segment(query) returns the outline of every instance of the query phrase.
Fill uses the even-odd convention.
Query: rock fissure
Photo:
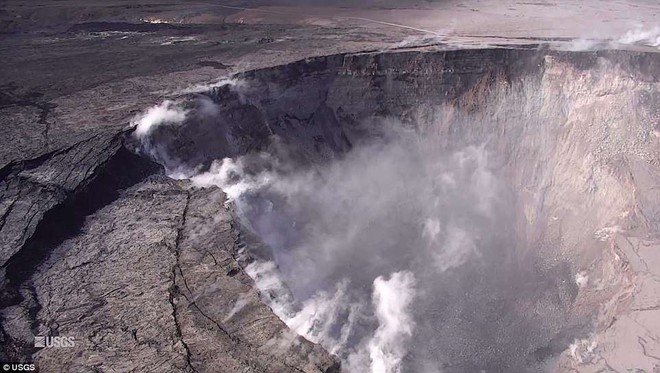
[[[186,221],[191,196],[189,191],[187,191],[184,206],[180,218],[181,222],[177,228],[174,251],[175,261],[171,271],[171,285],[169,291],[169,301],[172,308],[172,315],[176,332],[176,336],[182,344],[185,354],[186,363],[193,372],[197,372],[192,363],[191,352],[184,338],[177,316],[177,304],[178,286],[176,283],[176,270],[179,269],[180,244]]]

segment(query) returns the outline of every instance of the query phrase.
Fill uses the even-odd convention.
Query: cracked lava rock
[[[364,4],[236,1],[187,4],[155,2],[5,2],[0,13],[1,87],[0,218],[0,362],[35,364],[37,371],[130,372],[660,372],[660,70],[658,5],[640,1],[528,3],[511,0],[496,4],[471,0],[463,2],[368,2]],[[54,347],[51,337],[72,337],[73,345]],[[45,348],[34,340],[48,336]]]

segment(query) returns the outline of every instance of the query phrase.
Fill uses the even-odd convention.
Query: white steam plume
[[[408,352],[407,344],[412,336],[415,324],[411,310],[415,293],[415,278],[411,271],[402,271],[393,273],[387,278],[380,276],[373,281],[373,289],[370,302],[363,298],[357,299],[350,294],[350,282],[346,279],[337,284],[333,292],[321,290],[302,303],[297,311],[292,311],[295,306],[293,299],[285,295],[287,291],[272,262],[254,262],[247,266],[246,271],[253,278],[261,292],[269,295],[264,299],[281,319],[293,330],[313,342],[323,344],[331,353],[346,357],[345,371],[370,371],[374,373],[394,373],[400,371],[402,360]],[[356,323],[368,323],[370,318],[365,312],[371,305],[377,322],[377,327],[372,336],[365,336],[359,345],[347,353],[349,339],[353,336]],[[279,296],[272,295],[279,292]]]
[[[220,106],[210,97],[206,95],[192,95],[176,100],[165,100],[161,103],[150,108],[139,114],[130,122],[135,129],[133,136],[140,142],[140,151],[147,155],[157,162],[164,166],[167,176],[176,179],[187,179],[197,174],[208,166],[199,158],[193,160],[187,159],[182,159],[179,153],[188,154],[185,149],[190,146],[198,147],[200,143],[194,140],[195,133],[206,131],[210,128],[217,129],[217,118],[220,113]],[[210,158],[216,157],[212,150],[223,148],[232,148],[234,140],[229,133],[222,137],[210,137],[201,145],[207,148],[199,152],[204,155],[210,149]]]
[[[135,135],[141,138],[149,134],[155,127],[162,125],[174,125],[181,124],[186,118],[188,111],[181,108],[176,102],[169,100],[165,100],[161,104],[151,107],[144,113],[140,114],[132,121],[132,125],[135,126]]]
[[[652,28],[648,29],[644,29],[644,26],[638,25],[634,30],[630,30],[624,35],[616,41],[620,43],[625,44],[638,44],[656,47],[660,47],[660,27],[656,26]]]
[[[500,183],[493,177],[485,148],[472,146],[447,154],[427,139],[420,142],[414,133],[396,133],[394,138],[360,146],[341,159],[313,168],[295,167],[285,154],[254,154],[215,161],[209,171],[191,177],[192,182],[200,187],[217,186],[223,189],[246,225],[272,250],[272,258],[258,259],[246,268],[269,305],[289,327],[310,340],[319,343],[342,358],[346,371],[398,372],[414,338],[413,327],[415,318],[434,309],[416,305],[414,285],[420,280],[420,291],[435,296],[441,276],[474,260],[482,260],[481,252],[484,238],[496,234],[488,223],[499,211]]]
[[[277,269],[275,263],[268,261],[261,261],[257,260],[249,264],[245,268],[246,272],[255,282],[262,295],[264,295],[264,300],[271,308],[282,320],[286,320],[291,317],[294,313],[292,309],[293,301],[288,290]]]
[[[344,280],[337,284],[334,292],[320,291],[309,299],[303,302],[300,310],[291,317],[285,320],[286,324],[301,335],[314,342],[327,347],[331,353],[338,354],[345,346],[352,330],[353,323],[360,317],[364,305],[360,302],[352,300],[349,291],[350,284],[348,280]],[[339,325],[343,325],[335,337],[334,329]],[[344,320],[338,319],[343,315]]]
[[[602,40],[592,39],[574,39],[567,43],[559,46],[561,50],[574,51],[585,51],[594,50],[604,45],[607,45],[607,42],[603,42]]]
[[[414,323],[410,310],[414,296],[414,286],[415,280],[413,274],[407,271],[393,273],[389,279],[379,277],[374,280],[373,300],[376,314],[379,322],[379,326],[369,344],[369,352],[372,373],[392,373],[399,372],[401,367],[401,361],[407,352],[407,344],[413,333]]]
[[[253,191],[268,185],[275,180],[276,176],[268,172],[264,172],[257,175],[251,175],[244,172],[245,164],[245,158],[236,158],[238,159],[226,158],[220,161],[214,161],[209,171],[204,173],[193,176],[191,179],[195,185],[202,187],[216,186],[221,188],[227,195],[227,203],[233,202],[238,198],[248,192]]]
[[[215,82],[203,84],[198,84],[170,93],[175,94],[181,94],[200,93],[209,91],[215,88],[226,86],[230,86],[234,90],[239,92],[247,87],[245,81],[234,77],[230,78],[223,78]]]
[[[629,30],[624,34],[612,40],[606,40],[594,38],[580,38],[572,40],[570,42],[559,45],[559,49],[571,51],[586,51],[609,48],[615,48],[619,45],[641,45],[653,47],[660,47],[660,27],[656,26],[651,28],[646,28],[642,25],[638,25],[633,29]]]

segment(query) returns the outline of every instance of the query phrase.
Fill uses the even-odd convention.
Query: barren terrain
[[[0,8],[0,185],[1,362],[34,362],[40,371],[415,372],[655,372],[660,370],[660,27],[660,5],[650,1],[442,1],[349,3],[228,1],[216,2],[7,1]],[[74,336],[74,348],[35,348],[34,336]]]

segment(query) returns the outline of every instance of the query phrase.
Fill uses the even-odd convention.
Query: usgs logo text
[[[35,364],[16,363],[12,363],[10,364],[5,364],[2,366],[4,371],[32,371],[36,370],[36,368]]]
[[[75,347],[74,337],[58,336],[35,336],[34,347],[39,348],[51,347],[58,348],[68,348]]]

